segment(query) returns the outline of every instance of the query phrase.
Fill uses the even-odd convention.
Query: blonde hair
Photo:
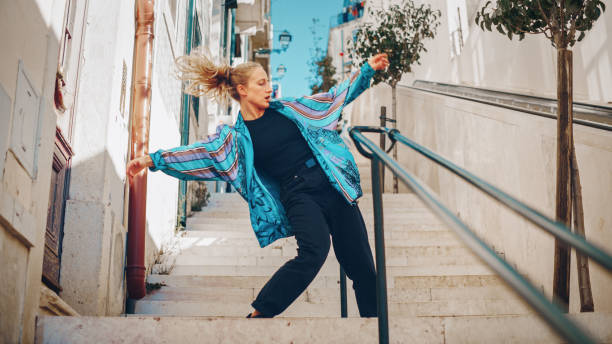
[[[184,92],[196,96],[206,96],[214,98],[218,103],[227,103],[230,97],[240,102],[240,97],[236,88],[237,84],[246,86],[249,78],[253,70],[257,68],[263,68],[258,62],[246,62],[233,67],[223,63],[218,65],[214,63],[207,53],[200,50],[195,50],[191,54],[179,57],[175,59],[175,63],[177,71],[177,77],[186,83]]]

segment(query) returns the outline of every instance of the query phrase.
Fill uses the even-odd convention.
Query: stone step
[[[163,286],[173,287],[196,288],[213,288],[217,287],[228,288],[254,288],[261,289],[272,275],[260,276],[214,276],[178,275],[151,274],[147,276],[147,283]],[[329,288],[339,288],[339,276],[328,276],[318,275],[311,283],[308,287]]]
[[[391,194],[393,193],[384,193],[383,198],[384,212],[395,213],[402,210],[410,210],[416,212],[431,213],[428,208],[418,197],[413,194],[407,193]],[[239,212],[248,213],[248,207],[246,202],[240,197],[231,196],[234,194],[219,194],[219,196],[212,196],[209,204],[200,211],[194,212],[190,218],[200,216],[208,212],[226,212],[230,209],[235,212]],[[371,194],[365,194],[357,200],[360,210],[364,214],[373,212],[373,203]]]
[[[210,199],[209,206],[214,206],[225,203],[230,202],[245,202],[243,198],[236,192],[230,193],[212,193]],[[420,202],[419,197],[412,193],[403,193],[395,194],[387,192],[383,194],[383,200],[386,201],[388,200],[391,201],[403,200],[409,202]],[[359,198],[359,200],[364,199],[371,199],[372,195],[371,193],[363,193],[362,197]],[[421,202],[416,204],[422,204]]]
[[[294,241],[290,241],[276,244],[274,243],[261,249],[255,240],[250,240],[241,245],[198,245],[198,241],[192,242],[183,242],[179,243],[180,250],[176,256],[181,257],[181,261],[176,264],[182,264],[184,257],[188,256],[192,258],[216,256],[237,257],[280,256],[287,257],[294,257],[297,253],[297,243]],[[403,246],[399,239],[398,242],[390,241],[386,241],[386,249],[387,257],[391,257],[404,249],[411,249],[414,251],[419,247],[434,247],[438,246],[449,247],[463,247],[455,241],[437,242],[430,242],[424,241],[411,243],[406,241]],[[369,243],[373,253],[375,250],[375,241],[370,239]],[[330,249],[329,257],[334,257],[333,246]]]
[[[387,295],[389,303],[401,303],[458,300],[510,300],[519,298],[508,287],[501,285],[483,287],[445,288],[418,288],[408,289],[390,288]],[[230,300],[234,302],[252,302],[256,297],[263,284],[260,288],[211,287],[171,287],[165,286],[152,291],[143,298],[137,301],[209,301]],[[297,301],[316,303],[340,303],[340,291],[339,287],[322,288],[310,287],[298,297]],[[355,297],[351,281],[347,286],[347,298],[354,301]]]
[[[480,299],[478,300],[447,300],[422,302],[388,303],[388,311],[390,317],[398,316],[402,317],[417,316],[458,316],[507,315],[526,314],[532,311],[520,300]],[[144,314],[190,316],[246,316],[252,309],[249,302],[235,302],[229,298],[224,300],[201,301],[160,301],[140,300],[135,303],[134,314]],[[340,316],[340,308],[339,299],[335,302],[317,303],[296,300],[282,313],[277,317],[329,317]],[[359,317],[358,310],[354,303],[353,297],[347,307],[349,317]]]
[[[243,210],[232,211],[222,210],[223,211],[213,210],[214,211],[200,212],[191,216],[187,220],[187,224],[188,226],[196,224],[214,224],[223,223],[219,220],[227,219],[228,220],[249,220],[249,211]],[[399,208],[394,211],[387,211],[383,212],[383,217],[385,222],[397,223],[401,221],[408,223],[442,223],[435,215],[431,214],[427,211],[417,211],[413,209],[403,209]],[[370,211],[362,211],[361,213],[365,221],[372,221],[374,214]],[[223,208],[226,209],[232,208],[230,206]]]
[[[180,343],[184,344],[201,343],[378,343],[378,320],[374,318],[284,318],[262,319],[226,318],[207,318],[168,316],[161,317],[153,316],[131,315],[126,317],[63,316],[39,316],[36,326],[36,343],[118,343]],[[475,317],[471,316],[445,317],[390,317],[389,322],[389,343],[490,343],[494,342],[531,343],[564,343],[537,315]],[[597,342],[606,343],[612,342],[612,313],[582,313],[568,315],[591,332]]]
[[[416,274],[409,276],[387,276],[387,288],[392,289],[396,288],[403,290],[413,289],[460,288],[487,287],[497,287],[505,285],[502,279],[495,275],[473,269],[469,271],[463,267],[463,269],[455,269],[447,275],[435,275],[433,271],[419,271],[413,270]],[[262,288],[272,275],[258,276],[228,276],[212,275],[208,276],[186,275],[168,275],[152,274],[147,276],[147,282],[165,287],[192,288]],[[328,276],[318,274],[308,288],[330,288],[335,289],[339,288],[339,274]],[[347,279],[348,284],[350,289],[351,281]],[[455,272],[463,272],[463,274],[452,274]],[[445,272],[438,268],[438,273]]]
[[[176,265],[263,265],[279,266],[297,255],[297,245],[289,244],[280,248],[236,247],[196,247],[184,248],[175,258]],[[452,245],[443,246],[439,245],[429,246],[399,247],[385,247],[386,262],[388,266],[409,266],[417,264],[439,264],[443,265],[456,264],[478,263],[479,261],[467,247]],[[335,254],[332,247],[327,260],[335,260]],[[372,248],[373,254],[376,249]]]
[[[227,229],[235,228],[239,228],[240,230],[244,227],[250,227],[251,224],[249,216],[245,214],[241,215],[237,214],[232,217],[225,217],[221,218],[217,217],[206,217],[190,218],[187,222],[187,228],[191,230],[198,230],[210,228],[210,225],[224,225]],[[401,226],[402,227],[413,225],[417,226],[428,225],[439,225],[443,224],[441,220],[429,215],[423,216],[417,216],[409,214],[384,215],[384,222],[385,228]],[[364,216],[364,222],[368,228],[373,227],[374,223],[373,217],[369,216]]]
[[[187,265],[175,266],[169,273],[175,275],[206,276],[271,276],[280,266],[256,266],[214,265],[205,266],[201,265],[188,266]],[[434,265],[428,266],[417,265],[413,266],[387,266],[386,272],[388,277],[423,275],[429,275],[464,274],[466,270],[471,274],[489,274],[491,270],[482,265]],[[334,276],[339,274],[339,266],[335,263],[329,263],[325,262],[318,275],[325,276]],[[163,269],[158,271],[164,271]]]
[[[209,271],[208,266],[217,271],[240,271],[250,268],[261,268],[261,271],[272,271],[269,269],[277,269],[292,258],[290,255],[278,256],[210,256],[202,257],[198,255],[179,255],[176,259],[172,268],[171,272],[175,274],[200,274]],[[420,266],[419,267],[439,266],[474,265],[478,265],[481,261],[476,257],[468,255],[450,256],[393,256],[387,255],[386,264],[388,268]],[[339,269],[339,265],[335,257],[328,258],[322,268],[322,271],[335,271]],[[154,271],[164,271],[166,264],[157,264],[153,266]],[[225,267],[228,269],[221,269]]]
[[[225,236],[222,232],[237,232],[250,233],[254,235],[250,222],[248,223],[242,219],[236,219],[229,224],[219,220],[212,221],[217,223],[212,223],[188,224],[185,236],[192,236],[189,232],[206,232],[210,231],[215,233],[218,237],[236,237],[236,234],[228,234],[231,236]],[[405,232],[419,231],[449,231],[448,227],[441,223],[416,223],[412,222],[392,223],[384,222],[384,233],[389,233],[390,236],[395,234],[390,232],[403,232],[396,235],[400,237],[410,235]],[[366,219],[365,223],[369,235],[373,235],[374,231],[374,224]]]
[[[189,231],[183,232],[185,236],[177,238],[178,244],[181,249],[185,249],[193,247],[231,247],[254,248],[255,252],[268,249],[272,247],[276,248],[280,248],[288,246],[297,247],[294,237],[279,240],[261,249],[252,230],[241,237],[232,237],[226,238],[221,234],[211,233],[207,231]],[[410,239],[391,239],[390,236],[394,234],[390,232],[385,233],[385,247],[405,247],[435,245],[446,245],[459,244],[460,242],[456,235],[450,231],[410,231]],[[375,239],[373,233],[368,233],[369,243],[374,248]]]

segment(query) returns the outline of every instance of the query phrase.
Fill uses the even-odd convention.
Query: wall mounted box
[[[11,131],[10,135],[11,139],[10,148],[18,159],[20,163],[29,174],[32,179],[36,179],[37,169],[38,136],[40,128],[40,96],[33,85],[24,68],[22,61],[20,59],[18,69],[17,86],[16,90]]]

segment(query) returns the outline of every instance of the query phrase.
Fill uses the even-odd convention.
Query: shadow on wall
[[[118,315],[125,312],[126,283],[125,276],[127,237],[128,210],[126,206],[128,195],[124,195],[125,175],[119,175],[116,170],[125,166],[116,166],[107,150],[89,158],[75,163],[71,168],[70,197],[66,203],[60,282],[63,290],[60,296],[82,315]],[[145,265],[149,274],[162,246],[173,237],[176,220],[176,182],[154,184],[149,180],[147,210],[147,218],[145,232]],[[161,212],[163,217],[168,219],[163,224],[155,223],[155,234],[149,222],[160,217],[150,217]],[[154,204],[151,199],[167,202],[175,207],[163,208],[163,203]],[[165,192],[170,194],[167,198]]]
[[[66,201],[60,277],[60,283],[63,290],[59,295],[82,315],[117,315],[123,312],[125,290],[124,273],[127,224],[127,214],[123,215],[124,203],[124,177],[118,175],[108,151],[96,154],[84,160],[79,160],[79,145],[88,145],[86,141],[74,147],[75,157],[70,173],[69,197]]]

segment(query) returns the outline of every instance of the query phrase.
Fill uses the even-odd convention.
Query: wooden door
[[[49,197],[49,203],[45,239],[42,280],[49,288],[57,292],[61,291],[60,282],[61,251],[65,202],[67,197],[68,185],[68,180],[67,176],[69,169],[72,152],[70,147],[64,138],[60,129],[57,127],[52,169],[52,173]]]

